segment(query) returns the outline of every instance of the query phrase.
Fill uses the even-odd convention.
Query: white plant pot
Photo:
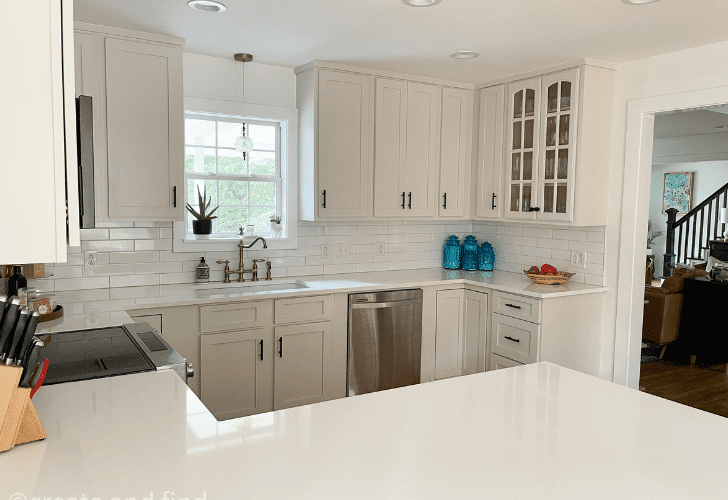
[[[271,221],[270,223],[270,227],[271,233],[273,233],[275,238],[280,238],[282,233],[283,227],[282,225]]]

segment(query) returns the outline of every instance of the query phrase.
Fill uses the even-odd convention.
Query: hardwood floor
[[[644,388],[644,392],[689,406],[722,416],[728,417],[728,374],[726,364],[710,366],[698,366],[687,364],[679,364],[669,361],[662,361],[641,364],[640,386]]]

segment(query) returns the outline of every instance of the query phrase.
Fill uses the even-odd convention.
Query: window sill
[[[240,240],[240,236],[218,236],[212,235],[208,238],[198,239],[187,233],[183,222],[175,222],[173,228],[173,252],[178,253],[187,253],[211,251],[236,251]],[[262,236],[266,241],[267,249],[297,249],[297,237],[280,238],[268,237]],[[257,236],[250,237],[246,235],[243,239],[244,244],[249,244],[254,241]],[[255,245],[255,249],[262,248],[262,244]]]

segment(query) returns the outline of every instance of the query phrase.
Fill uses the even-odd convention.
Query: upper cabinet
[[[94,132],[94,179],[97,221],[130,220],[179,220],[183,219],[184,193],[183,183],[184,129],[182,80],[182,39],[78,23],[76,27],[76,94],[92,96]]]
[[[589,64],[510,83],[503,94],[503,84],[481,90],[478,177],[476,187],[476,218],[501,218],[538,222],[543,221],[576,225],[605,225],[608,204],[606,187],[609,181],[609,162],[614,76],[614,70]],[[504,93],[505,105],[499,103]]]
[[[3,76],[0,80],[0,149],[2,156],[0,171],[5,185],[1,205],[5,214],[3,225],[3,243],[0,247],[0,262],[10,264],[37,262],[66,262],[66,244],[79,245],[78,195],[73,68],[73,4],[71,0],[39,0],[5,7],[0,35],[3,48],[0,53]],[[67,220],[66,201],[68,197],[69,216]]]
[[[315,67],[297,75],[297,98],[299,109],[299,173],[300,185],[299,218],[303,220],[365,218],[371,215],[372,172],[371,129],[373,116],[371,87],[373,78],[368,76],[320,69]]]
[[[478,165],[475,179],[473,184],[475,192],[475,216],[479,218],[503,218],[503,191],[501,182],[503,167],[503,136],[505,85],[499,85],[480,90],[479,101],[480,115],[478,133]]]
[[[464,89],[444,87],[442,90],[439,185],[439,207],[438,212],[441,217],[465,217],[468,213],[470,189],[473,110],[472,93]]]
[[[374,216],[406,218],[416,216],[435,216],[435,185],[437,169],[438,133],[437,122],[438,86],[378,78],[376,82],[375,141],[375,167]]]
[[[586,65],[510,84],[507,93],[508,109],[506,117],[505,193],[506,197],[505,217],[511,219],[563,222],[579,225],[605,225],[608,205],[607,192],[614,74],[612,70]]]

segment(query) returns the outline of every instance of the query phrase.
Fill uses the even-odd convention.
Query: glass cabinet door
[[[533,219],[535,213],[532,209],[536,204],[538,197],[537,187],[538,173],[537,155],[539,139],[541,87],[540,78],[512,83],[509,87],[508,142],[508,155],[506,159],[507,185],[506,193],[508,198],[506,208],[506,216],[510,218],[522,218]]]
[[[542,219],[571,221],[573,217],[573,185],[576,131],[576,115],[579,68],[544,76],[542,82],[542,91],[544,95],[542,110],[542,127],[540,156],[539,161],[540,168],[539,181],[542,204],[538,218]]]

